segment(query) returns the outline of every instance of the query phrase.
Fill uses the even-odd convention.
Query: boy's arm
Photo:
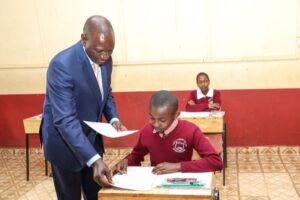
[[[181,162],[181,171],[184,172],[204,172],[217,171],[222,170],[223,166],[223,163],[220,155],[216,152],[214,148],[208,140],[200,130],[198,127],[194,132],[193,137],[193,147],[198,153],[201,157],[201,159],[199,160],[191,161],[187,161]]]
[[[179,163],[172,163],[164,162],[162,163],[161,163],[154,167],[152,171],[155,174],[160,174],[173,173],[181,171],[181,164]]]
[[[128,165],[131,166],[141,166],[141,162],[145,161],[144,160],[144,156],[149,153],[147,147],[144,146],[142,140],[142,132],[140,132],[139,139],[137,143],[130,154],[126,157],[128,160]]]
[[[213,106],[215,106],[211,109],[216,110],[220,110],[221,108],[221,96],[219,91],[218,90],[214,90],[213,102]]]
[[[121,173],[122,174],[127,173],[127,167],[130,166],[141,166],[141,162],[144,161],[144,157],[148,152],[147,148],[143,146],[142,141],[141,132],[137,143],[130,154],[116,164],[111,170],[113,173],[113,174],[117,173]]]
[[[214,90],[213,102],[216,103],[218,103],[221,107],[221,95],[219,91],[218,90]]]

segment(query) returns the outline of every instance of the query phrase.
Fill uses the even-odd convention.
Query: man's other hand
[[[120,121],[116,121],[112,123],[112,126],[118,131],[126,131],[127,129]]]
[[[103,161],[102,159],[98,159],[95,163],[94,162],[92,166],[93,168],[93,178],[95,182],[99,184],[99,185],[103,187],[107,187],[111,185],[113,183],[112,181],[112,177],[109,170],[107,166]]]

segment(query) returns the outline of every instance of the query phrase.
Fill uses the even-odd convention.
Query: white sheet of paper
[[[132,134],[138,131],[136,130],[118,131],[110,124],[108,123],[95,122],[85,121],[83,122],[85,123],[94,130],[98,133],[105,136],[112,138],[122,137],[128,135]]]
[[[153,167],[127,167],[127,174],[116,174],[113,178],[114,183],[112,186],[124,189],[143,191],[147,191],[152,189],[155,187],[160,187],[163,182],[168,178],[196,178],[205,184],[203,188],[191,189],[183,188],[185,189],[170,189],[169,192],[171,194],[191,194],[191,192],[194,194],[210,194],[211,190],[211,183],[213,172],[201,173],[182,173],[180,172],[161,175],[156,175],[152,173]]]
[[[114,182],[113,186],[116,187],[124,189],[135,190],[143,191],[150,190],[153,188],[153,183],[154,183],[157,176],[158,175],[152,174],[152,171],[153,167],[128,167],[127,169],[127,173],[125,174],[117,174],[113,176],[113,182]]]
[[[224,111],[219,111],[203,112],[186,112],[182,111],[181,113],[180,111],[180,116],[178,117],[183,118],[189,118],[206,117],[222,117],[226,114],[225,113]]]

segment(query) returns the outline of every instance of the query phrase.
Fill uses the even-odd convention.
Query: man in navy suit
[[[41,128],[41,135],[45,158],[51,162],[54,183],[58,200],[81,200],[81,190],[85,199],[91,200],[98,199],[98,192],[102,186],[105,186],[112,182],[110,172],[106,164],[101,160],[104,150],[102,136],[97,133],[84,124],[83,120],[99,122],[103,113],[108,122],[112,124],[117,130],[126,130],[126,127],[119,121],[115,105],[114,99],[111,93],[112,54],[115,43],[114,32],[111,23],[105,18],[101,16],[93,16],[88,18],[84,26],[80,41],[57,54],[50,63],[47,73],[47,83]]]

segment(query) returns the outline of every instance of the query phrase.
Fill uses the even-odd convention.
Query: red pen
[[[167,178],[167,182],[172,183],[185,183],[190,182],[188,183],[198,182],[197,179],[198,178]]]

